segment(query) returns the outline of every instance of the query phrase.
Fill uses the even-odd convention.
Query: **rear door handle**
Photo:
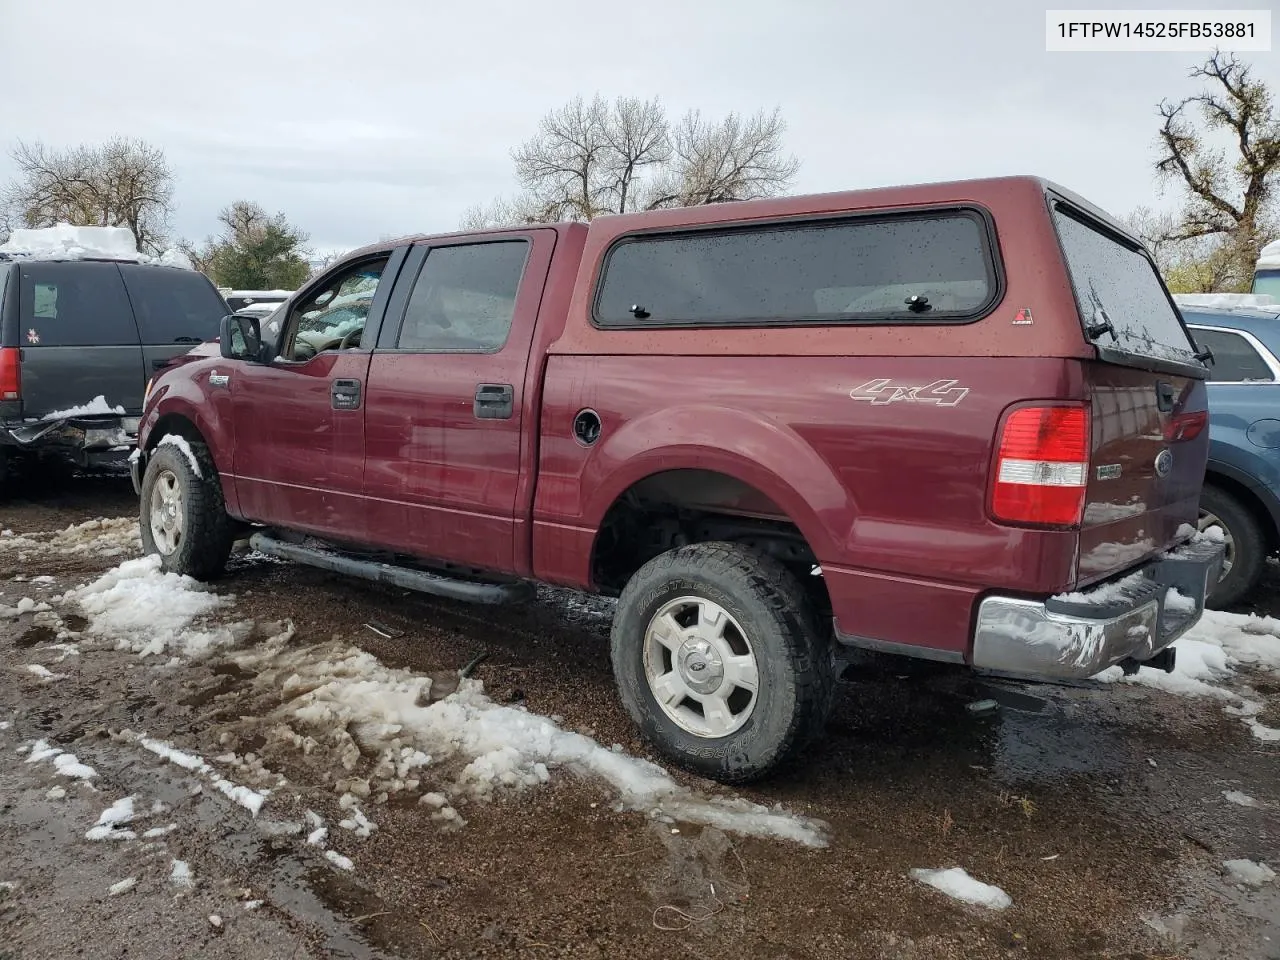
[[[474,399],[474,416],[478,419],[510,419],[513,415],[514,388],[509,384],[479,384],[476,389]]]
[[[331,385],[331,405],[334,410],[354,410],[359,408],[361,404],[361,384],[359,380],[353,379],[335,379]]]
[[[1175,392],[1172,385],[1164,381],[1158,381],[1156,384],[1157,400],[1157,406],[1160,411],[1167,412],[1172,410],[1175,402]]]

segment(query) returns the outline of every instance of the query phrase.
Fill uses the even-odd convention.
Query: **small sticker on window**
[[[28,343],[33,344],[38,344],[40,341],[40,336],[37,330],[33,328],[28,330],[26,337]]]

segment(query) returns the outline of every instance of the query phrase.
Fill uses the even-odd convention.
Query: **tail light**
[[[1177,414],[1165,425],[1164,436],[1167,442],[1175,442],[1188,441],[1194,439],[1202,433],[1208,422],[1208,411],[1202,411]]]
[[[1045,406],[1020,408],[1007,417],[1000,435],[992,496],[992,513],[997,520],[1047,526],[1075,526],[1080,523],[1085,497],[1089,465],[1089,416],[1084,406]]]
[[[16,401],[21,399],[20,348],[0,348],[0,401]]]

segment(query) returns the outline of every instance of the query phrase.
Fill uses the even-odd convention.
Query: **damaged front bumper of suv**
[[[1005,676],[1053,681],[1086,679],[1118,663],[1129,673],[1143,665],[1172,670],[1172,655],[1163,651],[1200,620],[1209,590],[1217,582],[1223,564],[1224,544],[1198,537],[1175,548],[1118,581],[1043,601],[996,596],[986,597],[979,605],[971,666],[982,671]]]

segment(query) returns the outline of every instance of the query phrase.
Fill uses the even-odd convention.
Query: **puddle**
[[[15,640],[15,645],[19,648],[30,648],[41,644],[54,643],[57,638],[57,631],[47,625],[40,624],[29,627],[24,633]]]

